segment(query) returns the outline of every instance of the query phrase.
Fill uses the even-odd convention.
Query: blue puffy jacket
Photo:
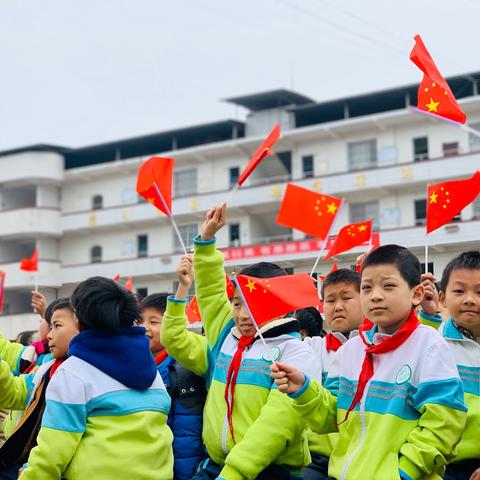
[[[207,393],[204,379],[188,371],[168,355],[157,367],[170,395],[172,402],[168,419],[168,423],[174,435],[173,445],[174,461],[174,480],[190,480],[193,476],[198,465],[206,456],[202,440],[203,410]]]

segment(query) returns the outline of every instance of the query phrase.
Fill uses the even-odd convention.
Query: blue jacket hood
[[[147,390],[155,380],[157,373],[155,362],[149,347],[149,340],[146,336],[144,327],[121,328],[113,333],[102,332],[93,330],[87,330],[80,333],[71,340],[69,347],[68,355],[77,357],[92,365],[129,388],[137,390]]]

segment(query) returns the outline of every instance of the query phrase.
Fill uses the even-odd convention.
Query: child
[[[201,351],[197,358],[202,359],[203,373],[209,376],[209,388],[204,414],[203,438],[209,458],[202,466],[193,479],[273,479],[278,480],[296,478],[301,472],[301,468],[311,462],[304,431],[304,423],[299,414],[294,411],[291,400],[279,393],[269,375],[269,364],[280,357],[314,374],[318,369],[310,348],[301,341],[297,321],[292,318],[277,318],[262,325],[261,330],[267,346],[263,345],[237,289],[231,304],[227,295],[223,256],[215,247],[215,235],[226,222],[226,205],[213,208],[207,215],[201,230],[201,235],[194,240],[195,250],[194,257],[196,292],[206,336],[209,351]],[[268,278],[287,274],[284,270],[273,264],[263,262],[246,268],[239,273],[255,277]],[[163,337],[164,343],[172,354],[173,334],[170,343]]]
[[[161,326],[167,303],[167,297],[174,297],[167,293],[151,294],[141,301],[141,320],[138,324],[145,327],[147,336],[150,340],[150,350],[156,361],[157,369],[161,376],[169,394],[172,402],[168,420],[168,424],[173,431],[174,480],[190,480],[194,474],[197,466],[205,456],[202,440],[202,429],[203,411],[206,395],[206,388],[204,379],[187,370],[170,356],[161,342]],[[188,287],[184,293],[188,293]]]
[[[420,283],[420,265],[418,259],[405,248],[395,245],[385,245],[371,252],[364,261],[361,272],[361,304],[368,321],[359,328],[359,336],[352,338],[340,349],[332,362],[324,388],[294,367],[281,363],[272,366],[272,373],[280,390],[294,397],[296,410],[303,415],[314,431],[322,432],[339,430],[339,437],[330,458],[329,475],[337,479],[425,479],[442,479],[445,465],[455,456],[455,449],[465,425],[466,409],[463,400],[463,392],[454,361],[446,343],[433,328],[419,324],[414,308],[422,301],[423,287]]]
[[[476,469],[480,469],[480,344],[480,251],[469,251],[461,254],[450,261],[442,273],[440,301],[450,314],[449,320],[441,327],[441,331],[455,358],[458,370],[463,386],[466,404],[468,408],[466,427],[457,448],[457,454],[452,463],[447,467],[445,479],[468,480]]]
[[[50,304],[47,310],[47,317],[51,326],[48,336],[48,340],[53,358],[31,373],[15,376],[11,373],[8,364],[2,361],[0,367],[0,407],[21,410],[26,412],[20,412],[18,426],[15,422],[7,440],[0,450],[0,469],[5,478],[7,469],[18,470],[18,466],[26,461],[31,449],[35,446],[42,416],[45,405],[45,391],[50,380],[56,369],[66,357],[70,341],[78,332],[77,324],[70,306],[70,301],[66,298],[60,298]]]
[[[327,377],[330,365],[336,353],[348,339],[358,333],[358,328],[363,320],[360,299],[360,275],[355,271],[348,269],[339,269],[327,275],[322,285],[321,290],[324,308],[324,314],[326,325],[331,331],[323,338],[318,337],[305,339],[315,352],[321,362],[322,370],[322,382],[324,383]],[[328,479],[328,461],[338,437],[337,433],[320,434],[310,431],[308,433],[308,441],[313,463],[303,470],[305,480],[316,479]]]
[[[113,280],[101,277],[93,277],[80,283],[73,292],[71,302],[81,332],[70,342],[68,359],[60,366],[48,385],[46,396],[46,405],[37,445],[31,452],[27,466],[19,478],[23,480],[53,479],[78,480],[105,479],[166,480],[172,478],[173,460],[171,445],[172,435],[166,423],[170,401],[149,349],[149,343],[142,327],[132,327],[139,317],[138,306],[134,296]],[[51,354],[56,355],[59,345],[50,341]]]

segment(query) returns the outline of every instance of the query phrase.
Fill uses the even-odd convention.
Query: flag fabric
[[[315,192],[292,184],[288,184],[285,193],[276,221],[279,224],[302,231],[308,235],[322,239],[327,237],[337,213],[342,203],[342,199]]]
[[[137,193],[147,200],[150,203],[168,216],[170,216],[172,211],[172,189],[173,171],[175,159],[166,157],[151,157],[141,165],[138,172],[136,188]],[[161,197],[157,192],[154,183],[156,184],[161,194]]]
[[[115,282],[119,282],[120,280],[120,274],[116,274],[113,278],[113,279]]]
[[[325,260],[331,257],[349,250],[364,243],[369,241],[371,238],[372,222],[370,219],[365,221],[344,226],[339,232],[331,248],[323,260]]]
[[[330,271],[325,275],[321,275],[319,276],[321,281],[323,282],[326,277],[327,276],[331,273],[339,269],[338,268],[336,261],[334,261],[333,265]]]
[[[308,307],[319,305],[319,300],[316,288],[311,278],[307,273],[290,275],[270,278],[260,278],[241,275],[234,277],[234,282],[241,291],[243,298],[247,305],[255,322],[259,326],[272,319],[283,316],[296,310]]]
[[[38,248],[35,248],[34,252],[33,253],[30,258],[22,258],[20,264],[20,269],[26,271],[38,271]]]
[[[133,285],[132,277],[128,277],[128,278],[124,286],[130,292],[132,292],[134,288]]]
[[[414,37],[415,43],[409,58],[422,70],[424,76],[418,90],[418,109],[427,112],[436,116],[445,118],[449,120],[463,124],[466,122],[466,116],[458,104],[448,84],[439,71],[423,42],[419,34]]]
[[[451,181],[442,183],[429,185],[427,189],[427,199],[426,228],[427,234],[446,224],[462,211],[463,208],[475,200],[480,192],[480,171],[478,171],[471,177],[464,180]]]
[[[3,302],[5,287],[5,280],[6,274],[4,271],[0,271],[0,313],[2,313],[3,309]]]
[[[269,155],[273,155],[271,148],[278,140],[280,136],[281,132],[280,125],[276,124],[268,136],[261,145],[255,152],[252,156],[247,166],[242,172],[239,177],[236,184],[240,187],[250,175],[253,171],[264,158]]]

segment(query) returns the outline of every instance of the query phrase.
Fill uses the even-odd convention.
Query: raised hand
[[[190,288],[194,280],[193,259],[191,254],[187,254],[182,256],[180,260],[179,264],[176,270],[177,276],[179,280],[179,285],[176,294],[176,299],[183,299],[187,297]]]
[[[215,235],[227,222],[227,218],[226,203],[224,203],[211,209],[206,215],[204,222],[201,227],[201,240],[206,241],[213,239]]]
[[[46,307],[46,300],[45,296],[41,293],[37,291],[32,291],[32,299],[31,304],[34,310],[43,318],[45,313]]]
[[[277,362],[271,365],[271,375],[274,379],[279,391],[289,394],[295,393],[302,388],[306,380],[305,375],[295,367],[291,365]]]
[[[433,274],[429,273],[425,273],[421,275],[421,283],[424,287],[424,296],[422,301],[420,305],[424,313],[431,316],[435,315],[437,311],[439,300],[439,296],[436,288],[434,283],[436,279]]]

